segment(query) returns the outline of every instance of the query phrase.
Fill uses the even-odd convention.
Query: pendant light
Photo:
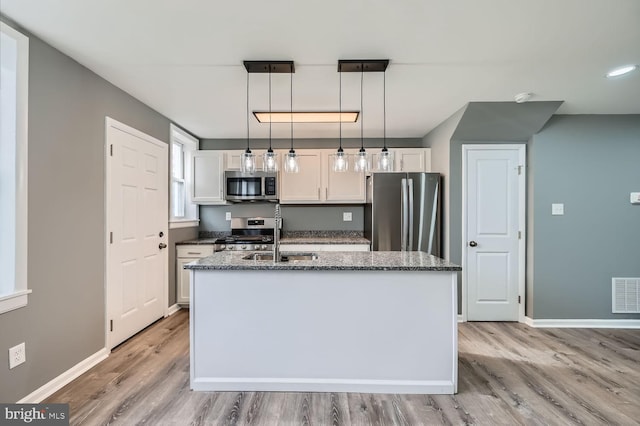
[[[360,136],[361,146],[358,153],[354,158],[354,170],[357,172],[366,172],[369,168],[369,160],[368,155],[364,147],[363,126],[364,113],[363,112],[363,80],[364,72],[361,68],[360,91],[360,99],[361,103],[360,108],[361,112],[360,125],[361,129]]]
[[[270,172],[275,173],[278,169],[277,158],[277,154],[273,151],[272,146],[272,124],[270,120],[269,125],[269,146],[268,151],[264,153],[263,158],[263,170],[266,172]],[[271,97],[271,87],[272,89],[271,78],[272,75],[270,66],[268,75],[269,79],[269,112],[271,113],[272,106]]]
[[[381,152],[378,156],[377,166],[377,170],[386,172],[393,171],[394,158],[393,153],[388,150],[386,144],[386,71],[383,75],[383,147]]]
[[[342,147],[342,121],[340,121],[339,126],[339,147],[335,154],[332,156],[333,164],[333,172],[346,172],[348,169],[348,160],[346,155]],[[342,113],[342,74],[343,73],[339,72],[339,110],[340,116]]]
[[[241,171],[245,173],[251,173],[255,172],[255,158],[250,148],[249,120],[249,72],[247,72],[246,91],[246,110],[247,132],[247,147],[245,151],[241,157]]]
[[[291,147],[285,159],[285,169],[284,169],[286,173],[299,173],[299,165],[298,158],[294,149],[293,144],[293,117],[290,117],[291,143]],[[293,72],[290,75],[290,112],[293,116],[293,91],[292,78]]]

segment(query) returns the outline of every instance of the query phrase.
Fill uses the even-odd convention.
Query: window
[[[0,21],[0,207],[0,272],[0,314],[26,305],[28,296],[31,291],[27,289],[27,130],[28,98],[28,38],[4,23]]]
[[[171,124],[171,176],[170,199],[170,228],[189,227],[198,225],[198,209],[196,204],[190,202],[189,192],[192,186],[191,165],[191,153],[198,149],[198,140],[176,126]]]

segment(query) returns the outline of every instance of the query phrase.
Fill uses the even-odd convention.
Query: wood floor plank
[[[189,348],[188,311],[183,310],[153,325],[116,348],[108,358],[51,396],[45,402],[70,403],[71,425],[149,425],[170,426],[193,425],[322,425],[495,425],[640,424],[640,330],[536,329],[518,323],[464,323],[459,325],[459,393],[455,395],[404,395],[337,393],[237,392],[192,392],[189,387]]]

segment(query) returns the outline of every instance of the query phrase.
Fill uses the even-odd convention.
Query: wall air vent
[[[612,278],[612,313],[640,313],[640,278]]]

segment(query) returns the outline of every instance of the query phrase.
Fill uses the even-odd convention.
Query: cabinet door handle
[[[328,200],[328,187],[325,187],[325,199]]]
[[[317,197],[319,201],[320,199],[320,187],[318,187],[317,190]]]
[[[188,254],[193,255],[199,255],[202,253],[198,252],[188,252]]]

